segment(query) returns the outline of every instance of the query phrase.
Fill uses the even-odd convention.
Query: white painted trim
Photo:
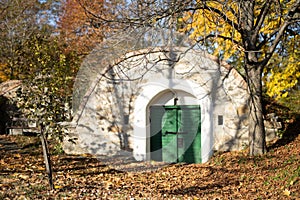
[[[157,80],[152,80],[141,86],[142,90],[138,96],[135,102],[134,111],[134,115],[133,147],[134,155],[135,159],[141,161],[150,159],[150,144],[149,137],[150,133],[149,120],[149,108],[152,104],[153,100],[161,94],[166,91],[172,91],[176,94],[176,91],[183,91],[188,93],[192,95],[196,98],[198,104],[201,108],[201,152],[202,162],[206,162],[212,154],[213,144],[213,108],[211,100],[209,94],[202,87],[195,83],[189,80],[173,79],[159,79]]]

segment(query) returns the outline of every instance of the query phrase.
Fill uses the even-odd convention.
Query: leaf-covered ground
[[[299,125],[295,126],[290,130],[294,133],[272,145],[266,155],[255,157],[248,157],[246,151],[219,153],[214,155],[208,163],[202,164],[179,164],[167,165],[151,171],[144,172],[139,170],[135,171],[126,171],[117,169],[100,161],[100,160],[87,155],[75,156],[61,154],[52,156],[54,175],[55,190],[49,190],[47,177],[42,155],[42,148],[37,138],[25,136],[10,136],[0,135],[0,199],[300,199],[300,144]]]

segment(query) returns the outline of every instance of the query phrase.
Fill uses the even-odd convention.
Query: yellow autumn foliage
[[[288,51],[289,57],[281,57],[277,55],[275,56],[273,61],[271,70],[267,73],[268,75],[265,82],[267,87],[267,93],[268,95],[277,99],[287,97],[289,90],[297,85],[300,78],[300,53],[298,49],[300,41],[300,36],[296,36],[298,37],[293,38],[288,45],[290,49]]]
[[[212,38],[216,48],[212,54],[217,55],[223,54],[223,59],[228,60],[240,47],[236,42],[241,42],[241,37],[240,33],[233,28],[230,24],[226,23],[222,17],[218,15],[212,15],[210,10],[201,9],[194,13],[190,12],[185,15],[182,20],[186,25],[183,29],[179,30],[185,32],[192,30],[190,37],[197,41],[198,38],[203,37],[209,37],[212,32],[215,36]],[[214,1],[210,1],[206,3],[210,7],[216,9],[221,10],[228,9],[223,4]],[[236,19],[232,12],[229,9],[226,13],[228,20],[233,23],[237,23]],[[229,3],[232,8],[237,8],[236,1],[228,1],[228,5]]]
[[[186,13],[186,15],[178,21],[185,26],[179,31],[189,33],[191,38],[197,42],[201,40],[209,41],[209,43],[205,43],[215,56],[220,56],[224,60],[230,61],[234,60],[236,64],[243,64],[243,62],[245,51],[243,48],[243,44],[242,37],[234,25],[235,24],[239,25],[244,22],[236,14],[240,12],[239,1],[234,0],[204,1],[198,0],[199,4],[206,5],[205,9],[199,9],[196,11]],[[294,87],[298,82],[300,76],[299,57],[300,56],[297,49],[300,47],[299,42],[300,40],[299,35],[294,38],[289,38],[291,44],[285,46],[290,46],[294,48],[286,51],[289,53],[283,57],[279,52],[275,51],[272,58],[264,71],[264,83],[267,88],[267,94],[272,97],[281,98],[287,96],[289,89]],[[272,2],[271,6],[258,33],[258,38],[259,42],[265,38],[271,38],[273,35],[284,21],[284,18],[296,0],[287,1],[281,0],[278,3]],[[254,21],[254,25],[259,20],[260,14],[265,4],[265,0],[255,0],[255,6],[253,11]],[[264,59],[271,44],[268,40],[265,44],[260,47],[259,52],[260,54],[259,61]],[[236,66],[237,68],[241,68],[241,66]]]

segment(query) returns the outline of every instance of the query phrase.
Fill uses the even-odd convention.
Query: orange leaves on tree
[[[95,21],[93,19],[92,15],[97,14],[102,15],[104,9],[103,5],[103,1],[88,1],[66,0],[63,7],[63,11],[58,24],[59,26],[59,31],[65,40],[68,45],[67,50],[74,50],[83,55],[87,54],[98,43],[103,40],[104,27],[103,27]]]

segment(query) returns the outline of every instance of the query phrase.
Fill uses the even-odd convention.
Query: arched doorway
[[[212,153],[213,134],[212,125],[212,112],[211,101],[208,95],[199,85],[187,80],[163,79],[143,85],[143,89],[136,100],[134,114],[135,118],[134,123],[134,155],[137,160],[155,160],[169,162],[206,162]]]
[[[154,105],[150,107],[150,160],[161,161],[171,163],[183,162],[190,163],[201,163],[201,111],[199,105]]]

